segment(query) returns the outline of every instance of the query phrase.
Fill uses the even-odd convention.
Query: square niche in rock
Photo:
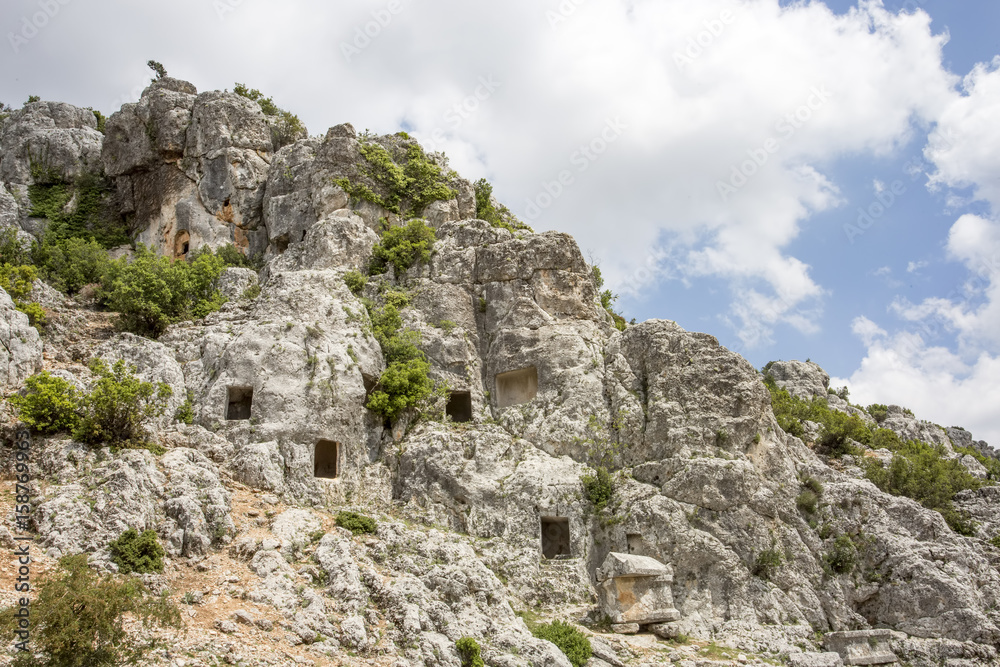
[[[540,518],[541,528],[541,543],[543,556],[547,559],[552,559],[561,557],[566,558],[571,556],[569,519],[564,517],[548,517],[544,516]]]
[[[340,447],[339,443],[328,440],[320,440],[315,444],[314,457],[314,477],[318,478],[335,479],[339,477],[339,459]]]
[[[446,413],[455,423],[471,422],[473,417],[472,410],[471,392],[465,391],[449,392],[449,398],[446,407]]]
[[[532,366],[522,369],[501,373],[496,376],[497,406],[501,408],[524,403],[531,401],[537,395],[538,387],[538,375],[536,367]]]
[[[232,386],[228,388],[228,397],[226,415],[226,420],[249,420],[251,416],[251,410],[253,394],[253,388],[245,386]]]

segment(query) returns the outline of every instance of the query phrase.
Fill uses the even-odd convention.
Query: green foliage
[[[155,530],[147,529],[140,534],[133,528],[129,528],[121,534],[119,538],[108,545],[112,561],[119,567],[120,573],[125,574],[137,573],[144,574],[163,571],[165,550],[159,542]]]
[[[39,330],[47,323],[46,313],[39,303],[26,301],[33,287],[33,282],[37,277],[34,267],[23,265],[17,266],[3,263],[0,267],[0,286],[10,295],[16,309],[28,316],[29,324]]]
[[[756,556],[752,570],[753,575],[769,581],[775,570],[783,564],[784,558],[781,552],[776,549],[773,547],[762,551]]]
[[[802,486],[816,494],[817,496],[822,495],[824,489],[822,483],[818,480],[811,476],[806,476],[801,481]]]
[[[9,403],[18,410],[20,420],[39,433],[48,434],[64,431],[71,431],[77,426],[79,419],[80,398],[74,386],[62,378],[50,375],[47,370],[26,379],[26,391],[22,394],[16,394],[10,397]]]
[[[216,288],[216,280],[225,267],[224,261],[210,250],[200,253],[190,261],[173,261],[139,245],[131,262],[124,257],[109,264],[99,297],[108,307],[120,313],[119,326],[126,331],[155,338],[162,334],[170,323],[192,318],[200,318],[218,309],[226,301]]]
[[[101,112],[97,110],[90,109],[95,116],[96,124],[96,128],[100,133],[105,134],[107,117]]]
[[[428,375],[430,365],[422,359],[413,359],[405,362],[393,362],[382,374],[376,389],[371,393],[367,405],[369,409],[391,419],[395,418],[404,411],[415,407],[421,400],[432,392],[434,386]]]
[[[484,667],[484,662],[481,657],[480,652],[481,651],[479,643],[473,637],[462,637],[457,641],[455,645],[461,661],[462,667]]]
[[[23,243],[18,237],[17,228],[12,226],[0,229],[0,264],[10,264],[16,266],[24,265],[30,263],[30,254]]]
[[[813,514],[817,511],[819,498],[816,493],[808,489],[805,489],[796,497],[796,506],[802,511],[807,514]]]
[[[367,516],[350,511],[338,511],[336,518],[337,525],[351,531],[354,535],[369,534],[375,533],[377,529],[377,524],[375,520]]]
[[[174,419],[179,422],[189,425],[193,424],[194,418],[193,402],[194,394],[192,390],[187,390],[185,401],[179,406],[175,412]]]
[[[574,667],[582,667],[592,657],[592,648],[588,638],[582,633],[570,624],[557,620],[547,624],[539,624],[531,629],[535,637],[551,642],[565,654]]]
[[[435,231],[422,220],[416,219],[409,221],[406,226],[390,228],[383,233],[380,242],[373,247],[372,259],[369,268],[369,274],[383,273],[390,264],[395,267],[397,275],[401,275],[416,263],[425,263],[430,261],[435,240]]]
[[[343,277],[345,283],[351,292],[356,296],[360,296],[367,282],[367,277],[359,272],[351,270],[345,273]]]
[[[160,63],[154,60],[147,61],[147,66],[153,71],[155,75],[155,79],[161,79],[167,77],[167,72],[164,66]]]
[[[229,243],[219,248],[213,253],[223,262],[226,267],[234,267],[247,268],[258,271],[263,267],[263,261],[262,256],[258,254],[252,257],[248,257],[233,244]],[[203,254],[212,254],[211,248],[203,247],[196,250],[188,257],[188,261],[192,261]]]
[[[791,396],[788,391],[778,386],[770,375],[766,373],[764,382],[771,394],[772,409],[779,424],[786,433],[799,437],[804,435],[803,421],[807,420],[819,423],[821,427],[818,444],[825,453],[835,457],[854,452],[851,441],[855,440],[865,445],[872,444],[872,434],[865,422],[857,416],[830,409],[825,400],[816,396],[810,401]]]
[[[406,142],[400,152],[401,166],[386,148],[374,141],[361,141],[360,151],[365,163],[360,168],[361,176],[369,182],[383,194],[377,192],[365,182],[353,182],[347,179],[339,179],[335,182],[353,197],[370,201],[386,209],[402,215],[418,215],[432,201],[453,199],[458,193],[448,185],[451,175],[445,174],[440,166],[426,155],[417,142]]]
[[[987,470],[987,479],[991,481],[1000,481],[1000,460],[986,456],[974,448],[970,447],[956,447],[953,448],[958,453],[971,456],[984,466]]]
[[[844,574],[852,572],[856,565],[858,556],[857,547],[849,535],[840,535],[835,539],[831,549],[827,553],[824,558],[825,565],[832,572],[838,574]]]
[[[478,300],[478,309],[480,313],[486,313],[488,305],[486,299],[481,296]]]
[[[974,535],[975,524],[967,514],[955,508],[952,501],[958,491],[981,488],[983,482],[969,474],[965,467],[956,459],[945,459],[943,447],[912,440],[897,446],[888,447],[893,453],[893,461],[886,469],[876,460],[864,460],[866,476],[882,490],[897,496],[905,496],[920,502],[923,506],[940,512],[951,528],[957,533],[969,536]]]
[[[88,567],[86,554],[61,558],[59,571],[44,575],[37,587],[37,598],[31,602],[31,650],[41,655],[37,660],[31,653],[19,653],[13,664],[22,667],[114,667],[127,664],[144,664],[146,654],[158,645],[156,641],[149,643],[140,642],[125,627],[126,618],[142,627],[161,626],[181,627],[180,614],[165,593],[160,596],[151,596],[137,579],[130,578],[122,580],[110,575],[99,576]],[[5,636],[11,637],[17,625],[16,608],[10,607],[0,611],[0,626]]]
[[[988,541],[994,547],[998,549],[1000,549],[1000,534],[998,534]]]
[[[602,307],[607,311],[612,318],[616,328],[620,331],[624,331],[627,325],[625,319],[613,309],[613,303],[618,300],[619,296],[612,293],[610,289],[601,290],[604,285],[603,277],[599,267],[596,264],[592,266],[592,277],[595,287],[599,294]]]
[[[600,511],[610,502],[614,495],[615,489],[615,481],[605,466],[597,466],[595,475],[588,474],[581,476],[580,480],[584,489],[584,494],[596,510]]]
[[[32,251],[33,261],[40,270],[44,281],[54,288],[71,295],[76,293],[85,285],[99,283],[103,280],[110,262],[106,249],[95,240],[76,237],[59,238],[52,234],[47,234],[40,243],[35,244]]]
[[[878,423],[880,423],[886,419],[888,415],[888,406],[881,404],[871,404],[864,410]]]
[[[484,177],[474,183],[476,206],[476,217],[489,223],[493,226],[503,228],[513,232],[521,230],[533,231],[530,227],[521,221],[504,205],[494,205],[492,195],[493,187]]]
[[[112,187],[109,180],[102,176],[87,173],[70,183],[59,180],[58,176],[38,165],[33,165],[32,172],[34,183],[28,186],[31,205],[29,216],[49,219],[49,224],[45,231],[46,240],[52,243],[61,239],[78,238],[93,240],[107,249],[128,243],[130,239],[129,230],[111,204]]]
[[[272,97],[265,97],[258,89],[250,89],[242,83],[236,83],[234,87],[235,93],[257,103],[265,115],[273,119],[271,126],[271,136],[275,151],[293,142],[299,137],[305,133],[305,128],[298,117],[290,112],[282,109],[275,104]]]
[[[34,267],[23,265],[17,266],[9,264],[3,264],[0,268],[0,288],[3,288],[15,302],[26,299],[30,294],[33,288],[33,281],[38,277]]]
[[[25,104],[29,104],[34,103],[42,101],[41,100],[40,96],[36,95],[30,95],[28,99]]]
[[[94,359],[89,366],[98,377],[91,392],[81,400],[82,418],[74,434],[75,438],[88,444],[130,448],[150,448],[145,423],[163,414],[172,391],[168,385],[161,383],[157,386],[141,380],[134,375],[136,369],[118,359],[110,369],[102,359]]]

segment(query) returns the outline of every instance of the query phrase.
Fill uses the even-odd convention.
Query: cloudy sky
[[[798,2],[763,0],[517,0],[504,2],[388,0],[170,0],[5,0],[0,15],[4,36],[0,100],[17,106],[32,94],[111,112],[137,96],[149,81],[148,58],[204,90],[247,83],[301,116],[314,135],[345,120],[380,133],[406,130],[450,158],[453,167],[469,179],[489,178],[499,198],[536,229],[569,231],[605,273],[627,318],[665,318],[714,335],[759,367],[771,359],[811,358],[852,390],[852,401],[899,403],[942,425],[960,424],[1000,446],[1000,4],[993,0],[913,0]]]

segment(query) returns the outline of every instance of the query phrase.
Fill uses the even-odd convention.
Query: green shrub
[[[597,466],[595,475],[583,475],[580,479],[584,489],[584,494],[597,511],[602,510],[614,496],[615,486],[615,480],[604,466]]]
[[[871,404],[864,410],[878,423],[880,423],[886,419],[888,415],[888,407],[883,404]]]
[[[893,460],[886,469],[876,460],[863,460],[867,477],[883,491],[899,496],[905,496],[920,502],[924,507],[938,511],[954,531],[960,534],[970,536],[975,534],[975,524],[967,514],[955,508],[952,501],[955,494],[963,490],[981,488],[983,482],[969,474],[966,468],[956,459],[945,459],[943,447],[912,440],[897,446],[889,447],[893,452]]]
[[[192,390],[187,390],[185,401],[179,406],[175,412],[174,419],[179,422],[189,425],[193,424],[194,418],[193,402],[194,394]]]
[[[808,489],[805,489],[796,497],[796,506],[802,511],[807,514],[814,514],[817,510],[819,498],[816,493]]]
[[[376,533],[377,528],[377,524],[375,520],[369,517],[350,511],[339,511],[336,517],[336,521],[337,525],[351,531],[355,535]]]
[[[167,77],[167,72],[165,68],[162,64],[157,61],[153,60],[147,61],[147,65],[154,73],[156,79],[161,79]]]
[[[41,333],[43,328],[48,325],[47,315],[45,310],[38,302],[18,302],[14,304],[16,308],[27,316],[30,325],[35,328]]]
[[[133,528],[129,528],[121,534],[119,538],[109,544],[109,548],[112,560],[119,568],[120,573],[125,574],[135,573],[144,574],[163,571],[163,558],[165,554],[164,548],[160,545],[155,530],[147,529],[140,534]]]
[[[343,277],[345,283],[351,292],[356,296],[360,296],[367,282],[367,277],[359,272],[351,270],[345,273]]]
[[[60,570],[43,575],[37,587],[37,598],[31,601],[31,651],[41,656],[37,659],[27,652],[20,652],[12,664],[16,667],[111,667],[127,664],[142,664],[147,653],[158,645],[157,640],[142,643],[125,626],[126,618],[141,627],[164,626],[181,627],[180,614],[165,593],[154,597],[134,577],[122,580],[110,575],[99,576],[87,566],[87,555],[63,557],[59,562]],[[6,637],[11,637],[17,626],[16,608],[11,607],[0,611],[0,625]]]
[[[233,244],[231,243],[222,246],[215,251],[215,255],[223,262],[226,267],[232,267],[247,268],[258,271],[263,267],[263,261],[262,256],[258,253],[252,257],[248,257]],[[213,252],[206,246],[195,250],[188,258],[189,261],[196,259],[199,255]]]
[[[484,178],[474,182],[474,187],[476,203],[476,217],[489,223],[493,226],[506,229],[513,232],[521,230],[532,231],[530,227],[521,221],[504,205],[494,206],[492,198],[493,186]]]
[[[751,573],[762,579],[769,580],[777,568],[781,566],[784,561],[782,553],[773,547],[762,551],[756,556]]]
[[[599,267],[596,265],[592,265],[592,279],[599,294],[601,305],[612,318],[616,328],[620,331],[624,331],[627,327],[625,319],[613,309],[613,303],[618,300],[619,296],[615,294],[609,289],[602,290],[604,283],[603,277]]]
[[[271,126],[271,137],[274,151],[278,151],[282,147],[291,143],[304,135],[306,131],[304,126],[299,118],[290,112],[280,108],[273,102],[273,98],[265,97],[258,89],[250,89],[242,83],[235,83],[234,92],[257,103],[264,114],[272,119]]]
[[[484,667],[484,662],[481,657],[480,652],[481,651],[479,643],[473,637],[463,637],[456,642],[456,649],[459,655],[461,661],[462,667]]]
[[[380,242],[374,246],[369,270],[371,274],[383,273],[390,264],[395,267],[397,275],[401,275],[416,263],[425,263],[430,261],[435,240],[435,231],[422,220],[415,219],[408,222],[406,226],[390,228],[383,233]]]
[[[56,238],[54,234],[47,234],[42,242],[34,245],[32,252],[32,260],[40,269],[43,279],[51,286],[70,295],[74,294],[87,284],[101,283],[111,261],[105,248],[95,240],[72,237],[63,239]]]
[[[71,431],[77,426],[79,419],[80,398],[74,386],[62,378],[50,375],[47,370],[26,379],[26,392],[22,395],[14,394],[9,400],[11,405],[18,410],[20,420],[38,432],[48,434],[64,431]]]
[[[93,390],[81,400],[82,418],[74,434],[78,440],[94,445],[109,445],[114,448],[150,448],[145,422],[162,415],[172,391],[168,385],[161,383],[155,387],[152,383],[143,381],[135,376],[135,367],[126,365],[123,360],[117,360],[110,369],[102,359],[94,359],[89,366],[98,377]]]
[[[586,636],[570,624],[557,620],[549,624],[540,624],[531,629],[535,637],[551,642],[565,654],[574,667],[583,667],[592,656],[592,647]]]
[[[426,155],[417,142],[409,142],[399,149],[395,149],[403,165],[399,164],[385,147],[374,141],[363,140],[359,149],[365,163],[359,169],[362,180],[357,182],[342,178],[334,181],[354,198],[370,201],[386,209],[402,215],[419,215],[431,201],[453,199],[458,193],[447,184],[453,179],[454,173],[445,174],[440,166]]]
[[[969,455],[973,457],[987,469],[987,479],[991,481],[1000,481],[1000,460],[986,456],[974,448],[970,447],[953,447],[956,452],[963,455]]]
[[[140,244],[131,263],[124,257],[110,264],[99,297],[109,308],[120,313],[119,326],[126,331],[155,338],[162,334],[171,323],[193,318],[200,318],[218,309],[226,301],[216,289],[216,279],[226,267],[224,261],[210,250],[200,253],[190,261],[176,261],[160,256]]]
[[[816,494],[818,496],[822,495],[824,489],[822,483],[812,476],[806,476],[801,481],[802,486]]]
[[[408,361],[391,363],[382,374],[366,405],[369,409],[393,420],[407,409],[416,407],[418,403],[432,392],[434,386],[428,375],[430,368],[428,362],[422,359],[412,359]]]
[[[33,281],[38,277],[35,268],[27,265],[19,265],[3,264],[0,268],[0,288],[4,289],[15,302],[22,301],[29,296],[33,288]]]
[[[825,563],[829,570],[838,574],[845,574],[853,571],[856,564],[858,555],[856,546],[850,536],[846,535],[840,535],[834,540],[834,544],[830,550],[824,557]]]
[[[30,247],[26,247],[19,237],[17,227],[11,226],[0,229],[0,265],[5,264],[9,264],[15,266],[27,265],[31,262],[30,253]]]
[[[872,440],[872,433],[863,420],[856,416],[830,409],[824,398],[816,397],[809,401],[791,396],[784,388],[779,388],[770,374],[765,374],[765,383],[771,394],[772,409],[780,427],[787,433],[801,438],[804,434],[803,420],[812,421],[821,424],[821,429],[817,444],[827,454],[837,458],[847,453],[855,453],[851,441],[854,440],[868,446]]]
[[[34,184],[28,186],[31,206],[29,217],[47,218],[49,222],[45,234],[45,242],[51,243],[70,238],[78,238],[95,241],[105,248],[112,248],[130,242],[130,229],[112,205],[113,187],[107,178],[93,174],[85,174],[70,182],[61,181],[58,176],[38,165],[33,165],[32,173]]]
[[[991,545],[998,549],[1000,549],[1000,534],[994,536],[989,542]]]

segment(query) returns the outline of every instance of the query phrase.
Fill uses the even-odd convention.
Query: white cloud
[[[900,333],[888,339],[881,335],[866,340],[868,352],[859,369],[847,379],[833,378],[831,384],[848,384],[852,401],[864,405],[875,403],[899,404],[912,409],[917,416],[945,426],[959,425],[969,429],[977,439],[983,439],[994,445],[1000,445],[1000,424],[996,417],[996,407],[1000,402],[1000,358],[984,353],[968,364],[946,348],[926,345],[922,337],[912,333]]]
[[[574,233],[583,248],[598,252],[609,284],[620,290],[643,289],[659,275],[687,280],[722,276],[732,287],[728,316],[745,339],[769,340],[771,324],[784,323],[813,332],[827,290],[815,280],[807,264],[787,250],[811,215],[842,203],[837,186],[823,170],[840,156],[883,155],[910,140],[913,126],[939,117],[953,99],[956,79],[943,68],[941,49],[948,36],[931,34],[929,17],[921,11],[896,16],[874,0],[837,16],[820,2],[781,4],[776,0],[703,0],[697,3],[654,0],[581,4],[531,0],[486,4],[450,0],[418,4],[410,0],[363,45],[363,31],[389,2],[347,3],[289,0],[278,11],[244,0],[222,18],[203,0],[153,4],[110,0],[104,12],[88,12],[71,4],[22,56],[7,65],[10,80],[59,82],[59,90],[80,91],[74,101],[106,109],[94,95],[113,100],[134,89],[148,56],[164,62],[172,74],[194,80],[201,89],[229,87],[238,79],[273,95],[277,103],[300,114],[315,134],[343,120],[388,133],[405,123],[416,137],[445,149],[457,170],[471,178],[490,177],[501,200],[523,215],[542,202],[552,201],[533,224]],[[493,77],[502,84],[458,121],[448,112],[476,93],[481,77]],[[607,122],[619,117],[624,126],[614,142],[600,142]],[[235,49],[231,36],[254,35],[253,49]],[[75,70],[81,52],[101,65]],[[549,12],[576,7],[553,27]],[[559,174],[565,171],[573,178],[557,195]],[[129,23],[158,26],[156,31],[130,29]],[[718,183],[737,188],[723,199]],[[985,95],[987,83],[968,82]],[[343,55],[352,42],[360,52]]]
[[[873,321],[863,316],[858,316],[852,323],[852,332],[863,340],[867,346],[872,345],[875,340],[886,336],[887,332],[880,327]]]
[[[917,261],[912,261],[908,262],[906,271],[909,273],[916,273],[921,269],[929,266],[929,262],[925,260],[921,260]]]

